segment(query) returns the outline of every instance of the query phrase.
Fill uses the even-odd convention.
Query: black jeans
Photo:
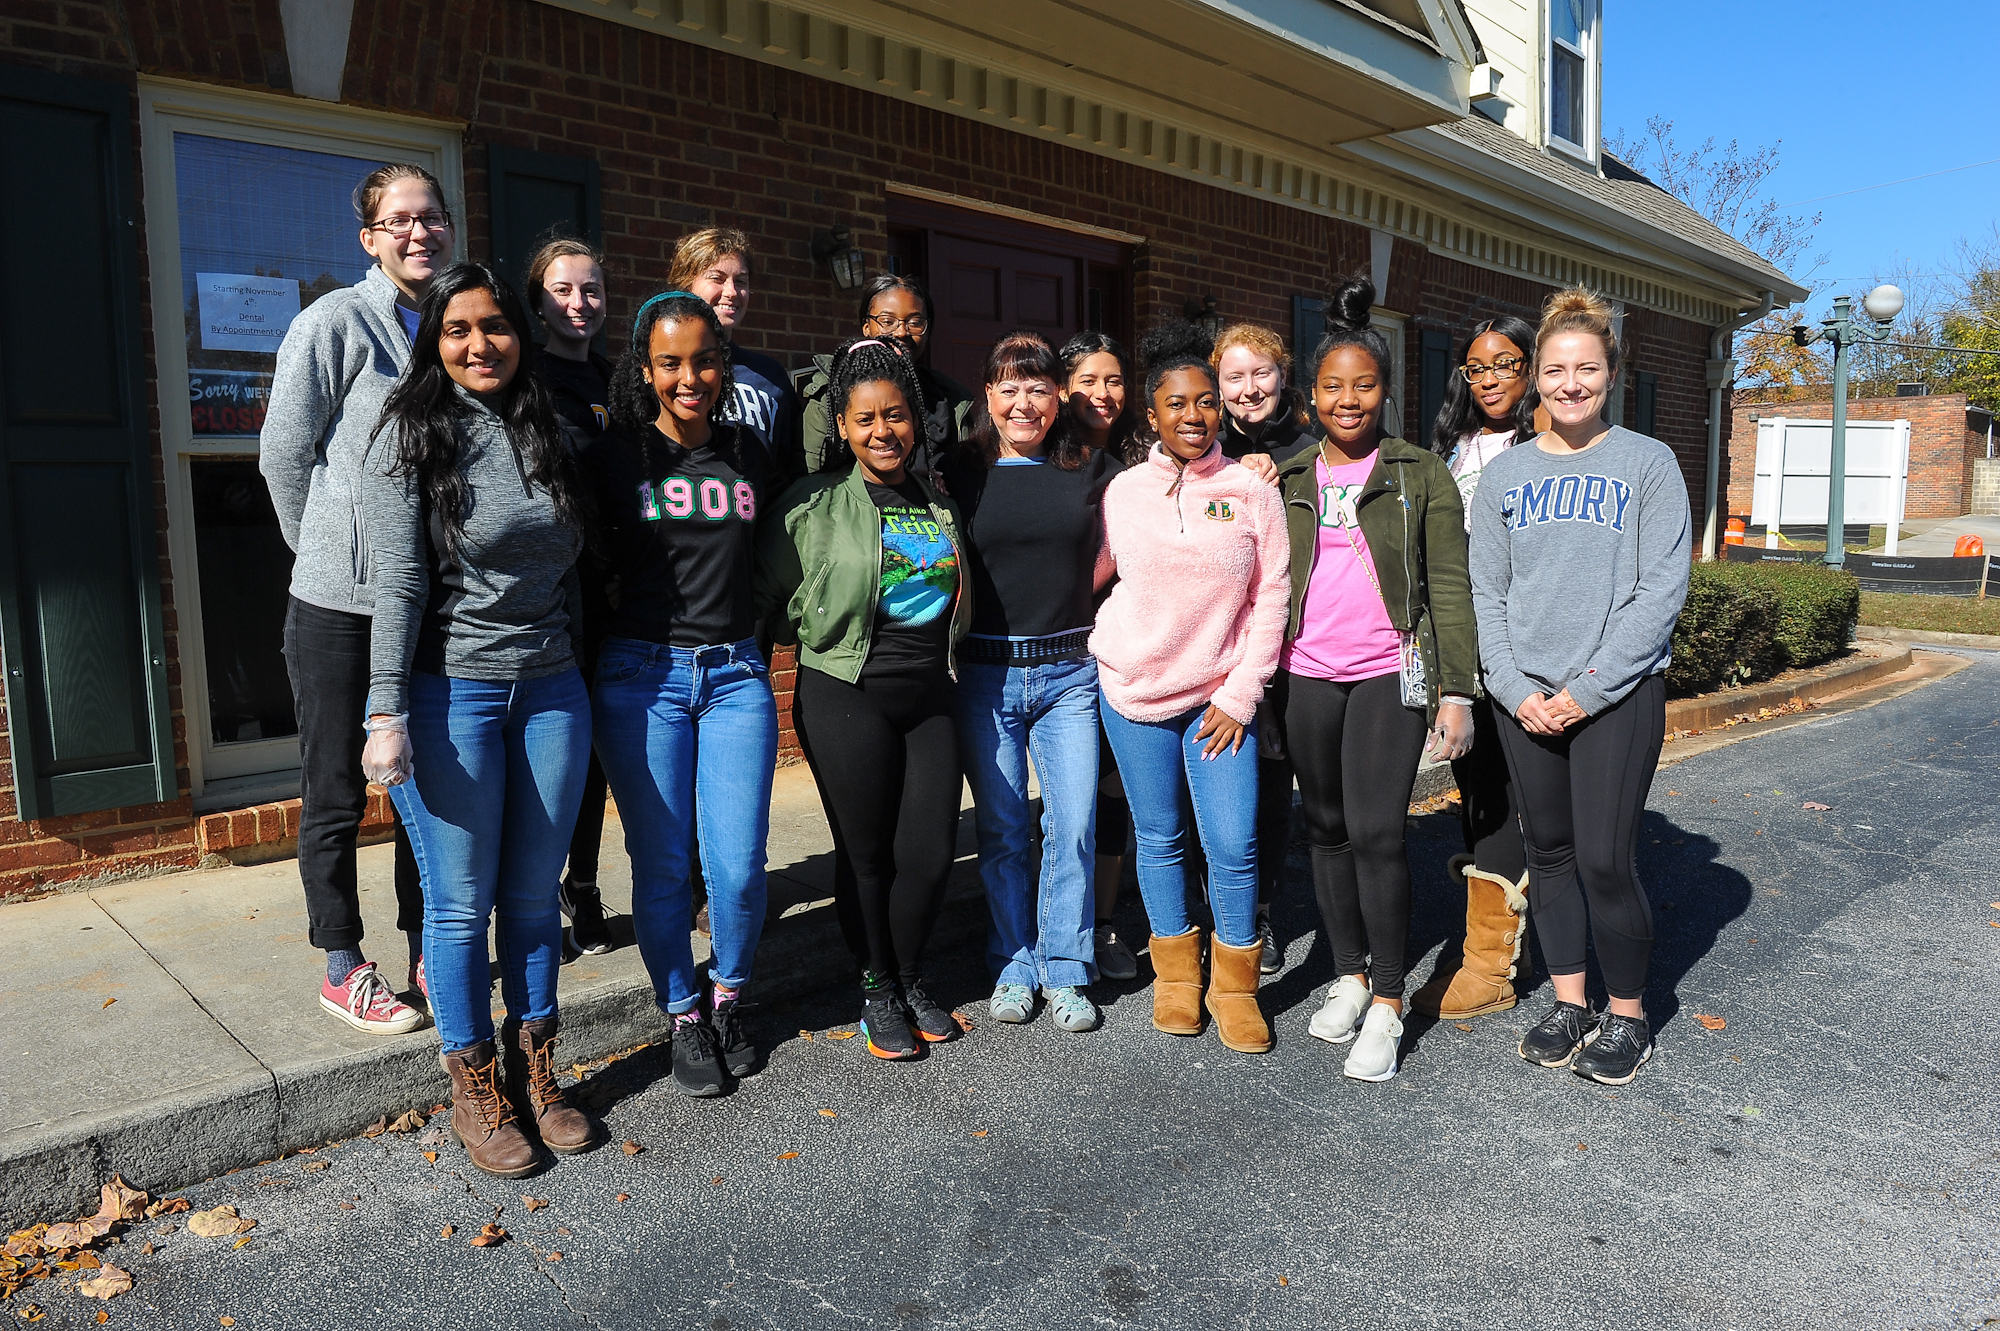
[[[357,894],[356,837],[366,810],[366,782],[361,765],[370,670],[371,620],[368,616],[330,610],[294,599],[289,600],[282,644],[295,701],[301,762],[298,864],[305,895],[311,945],[325,950],[358,947],[364,935]],[[395,826],[395,886],[398,904],[397,929],[420,935],[425,915],[421,881],[407,835],[399,819]]]
[[[1372,992],[1381,999],[1402,997],[1412,896],[1404,835],[1410,795],[1426,732],[1425,714],[1404,707],[1397,673],[1347,683],[1280,673],[1290,757],[1297,774],[1310,845],[1315,892],[1339,975],[1368,974]]]
[[[1664,738],[1664,675],[1649,675],[1628,697],[1556,737],[1531,735],[1510,716],[1498,724],[1518,797],[1530,873],[1530,917],[1551,975],[1578,975],[1586,970],[1586,941],[1594,942],[1608,992],[1616,999],[1642,999],[1647,984],[1653,937],[1651,906],[1636,873],[1636,843]]]
[[[1477,868],[1517,884],[1526,867],[1525,850],[1507,764],[1491,699],[1481,697],[1471,705],[1475,744],[1467,754],[1450,763],[1460,794],[1460,816],[1465,848]]]
[[[850,947],[866,968],[910,982],[920,977],[922,951],[936,920],[954,863],[962,782],[953,720],[952,683],[943,669],[919,674],[872,677],[851,685],[803,665],[796,674],[794,718],[801,747],[811,767],[834,832],[836,848],[852,864],[850,882],[835,868],[836,909]]]

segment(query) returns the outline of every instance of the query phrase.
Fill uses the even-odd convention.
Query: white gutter
[[[1728,356],[1732,337],[1739,330],[1765,317],[1776,304],[1775,292],[1765,290],[1760,308],[1743,314],[1716,328],[1711,338],[1710,357],[1706,363],[1709,404],[1704,496],[1704,526],[1701,557],[1704,563],[1717,559],[1719,532],[1719,473],[1724,392],[1733,380],[1737,362]]]

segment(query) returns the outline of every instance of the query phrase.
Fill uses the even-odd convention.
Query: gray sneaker
[[[1062,1030],[1070,1032],[1084,1032],[1096,1029],[1101,1022],[1101,1013],[1077,986],[1063,986],[1043,991],[1049,1005],[1054,1023]]]
[[[997,1020],[1005,1023],[1022,1024],[1030,1021],[1034,1011],[1034,991],[1027,985],[1002,983],[996,985],[989,1003],[990,1014]]]
[[[1137,978],[1138,970],[1135,954],[1119,939],[1111,923],[1100,923],[1093,930],[1095,962],[1099,976],[1104,979],[1122,981]]]

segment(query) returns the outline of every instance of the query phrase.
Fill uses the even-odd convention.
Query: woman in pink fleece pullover
[[[1182,849],[1189,803],[1208,863],[1215,931],[1205,1004],[1226,1047],[1256,1054],[1271,1048],[1270,1030],[1257,1003],[1260,951],[1256,922],[1257,705],[1278,661],[1288,608],[1290,556],[1282,503],[1276,489],[1224,455],[1217,441],[1221,411],[1214,371],[1203,356],[1177,346],[1159,357],[1146,374],[1147,417],[1158,440],[1145,461],[1113,479],[1104,497],[1100,584],[1115,572],[1119,581],[1097,616],[1089,646],[1099,665],[1104,722],[1133,812],[1139,884],[1153,931],[1154,1025],[1169,1034],[1196,1035],[1202,1027],[1202,937],[1187,915],[1188,872]]]

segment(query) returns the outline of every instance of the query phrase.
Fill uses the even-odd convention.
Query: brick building
[[[1905,520],[1954,517],[1973,512],[1973,462],[1987,456],[1992,420],[1991,412],[1970,405],[1965,394],[1932,395],[1854,399],[1847,406],[1850,421],[1910,421],[1910,451],[1904,515]],[[1731,457],[1727,483],[1727,513],[1748,519],[1752,511],[1757,420],[1774,417],[1817,420],[1831,420],[1831,399],[1792,398],[1774,399],[1768,394],[1738,391],[1733,409],[1732,437],[1745,442]]]
[[[599,238],[609,254],[613,330],[663,280],[676,237],[713,221],[743,226],[760,247],[746,341],[796,365],[852,329],[854,304],[813,253],[842,227],[870,264],[924,273],[941,300],[935,352],[952,371],[997,331],[1027,323],[1058,337],[1090,325],[1127,335],[1192,304],[1310,339],[1329,275],[1367,269],[1382,293],[1379,321],[1400,353],[1394,394],[1406,434],[1424,434],[1469,321],[1503,311],[1531,317],[1555,286],[1587,282],[1620,303],[1630,356],[1616,412],[1676,448],[1701,506],[1711,391],[1727,382],[1715,336],[1764,301],[1803,297],[1786,276],[1599,150],[1597,4],[1572,0],[1308,0],[973,4],[958,0],[487,0],[11,0],[0,18],[0,139],[4,197],[53,199],[83,273],[38,262],[45,211],[6,210],[5,288],[25,312],[0,329],[1,610],[8,710],[0,830],[0,895],[236,853],[290,834],[297,750],[279,639],[289,564],[255,469],[270,342],[216,331],[213,300],[256,299],[280,313],[364,272],[345,193],[376,162],[419,160],[446,182],[462,254],[514,268],[552,226]]]

